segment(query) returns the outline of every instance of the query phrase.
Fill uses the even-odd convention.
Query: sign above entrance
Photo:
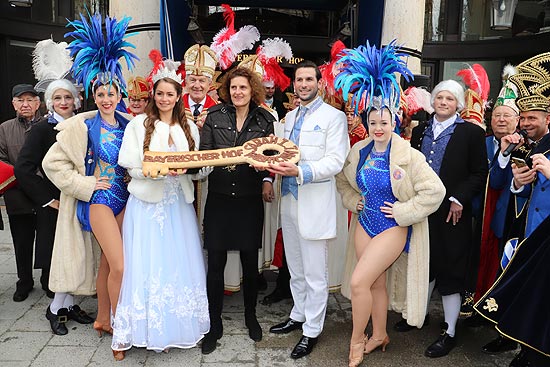
[[[286,64],[295,65],[304,60],[304,58],[297,57],[293,57],[287,62],[285,62],[283,57],[277,57],[276,59],[278,64]],[[254,56],[254,54],[247,54],[241,53],[237,55],[236,62],[240,62],[245,60],[251,56]]]

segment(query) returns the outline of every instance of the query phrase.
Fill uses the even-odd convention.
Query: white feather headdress
[[[65,42],[56,43],[51,39],[46,39],[37,43],[33,52],[33,71],[38,82],[34,88],[39,92],[44,92],[49,84],[53,81],[63,78],[67,75],[72,65],[72,60],[70,56],[70,51],[65,48],[69,45]]]

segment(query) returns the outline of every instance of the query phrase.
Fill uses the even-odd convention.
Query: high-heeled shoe
[[[116,361],[120,361],[124,360],[125,356],[125,351],[121,351],[113,350],[113,356]]]
[[[113,330],[111,326],[107,326],[102,324],[97,321],[94,321],[93,325],[93,329],[97,331],[100,338],[101,336],[102,338],[103,332],[113,335]]]
[[[350,345],[349,362],[349,367],[356,367],[360,365],[362,363],[364,354],[365,346],[367,342],[367,335],[363,340],[362,342]]]
[[[372,352],[378,348],[381,347],[382,352],[386,352],[386,347],[389,343],[390,341],[389,336],[385,335],[387,336],[383,339],[376,339],[372,337],[366,342],[364,352],[366,354],[368,354]]]

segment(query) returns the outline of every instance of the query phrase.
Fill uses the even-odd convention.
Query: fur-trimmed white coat
[[[49,288],[55,292],[62,292],[80,295],[92,295],[96,293],[96,278],[100,255],[100,248],[91,232],[83,231],[77,216],[77,200],[87,201],[91,199],[96,183],[96,177],[85,175],[85,159],[88,137],[88,130],[84,120],[94,118],[98,111],[90,111],[72,117],[57,124],[56,128],[59,132],[56,137],[57,142],[53,144],[43,159],[42,165],[47,176],[60,190],[60,203],[50,270]]]
[[[409,253],[403,252],[387,271],[387,287],[389,298],[389,309],[402,313],[408,324],[420,328],[426,315],[429,279],[429,237],[427,217],[438,209],[445,195],[445,188],[436,173],[429,167],[423,154],[411,147],[409,143],[393,133],[390,151],[390,176],[392,191],[397,200],[393,207],[393,215],[399,226],[412,226]],[[346,256],[345,270],[343,275],[342,294],[348,298],[351,297],[350,285],[351,275],[357,262],[355,251],[354,236],[358,218],[356,206],[361,198],[361,193],[356,182],[356,174],[360,156],[360,150],[372,142],[372,137],[354,144],[341,171],[336,177],[337,187],[342,196],[344,206],[353,213],[350,225]]]
[[[140,200],[151,203],[161,202],[164,188],[164,179],[157,179],[145,178],[142,172],[143,150],[143,145],[145,134],[144,121],[147,115],[143,114],[137,116],[130,121],[126,127],[121,148],[119,154],[118,164],[126,168],[132,179],[128,185],[128,191]],[[156,151],[165,152],[169,151],[169,136],[171,136],[177,151],[189,151],[189,145],[183,129],[177,124],[172,126],[160,121],[155,121],[155,131],[154,129],[149,146],[149,151]],[[187,203],[192,203],[194,200],[194,187],[192,181],[192,175],[186,174],[178,176]],[[199,146],[199,134],[197,126],[191,123],[189,126],[191,130],[191,134],[195,143],[195,151]]]

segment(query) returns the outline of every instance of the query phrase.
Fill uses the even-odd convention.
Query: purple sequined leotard
[[[118,126],[113,126],[102,120],[101,128],[101,132],[98,156],[98,162],[96,168],[96,177],[108,177],[111,188],[107,190],[98,190],[93,193],[90,204],[102,204],[108,206],[113,212],[115,216],[119,214],[125,206],[129,195],[126,184],[124,181],[125,169],[118,165],[118,157],[123,138],[124,130]]]

